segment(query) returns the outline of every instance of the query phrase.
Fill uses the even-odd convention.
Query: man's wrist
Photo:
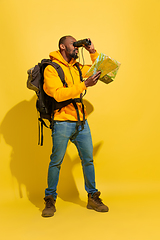
[[[90,54],[94,54],[96,51],[97,50],[93,49],[89,51]]]
[[[86,89],[88,87],[87,80],[85,80],[84,82]]]

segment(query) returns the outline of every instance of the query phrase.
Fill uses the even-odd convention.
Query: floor
[[[159,205],[160,196],[158,192],[140,191],[135,193],[135,191],[108,191],[109,194],[106,194],[102,186],[103,193],[102,194],[103,202],[109,206],[110,210],[108,213],[101,213],[86,209],[86,195],[83,189],[79,198],[73,198],[72,201],[65,201],[58,197],[56,205],[57,211],[52,218],[41,218],[41,211],[43,207],[43,201],[37,202],[37,207],[32,203],[30,202],[25,194],[25,187],[23,190],[23,198],[18,198],[15,194],[15,199],[1,204],[2,207],[1,212],[1,235],[3,240],[15,239],[18,240],[30,240],[53,239],[62,239],[77,240],[81,239],[92,240],[102,239],[113,240],[160,240],[160,234],[159,226],[160,220],[160,203]],[[110,188],[114,189],[111,185]]]

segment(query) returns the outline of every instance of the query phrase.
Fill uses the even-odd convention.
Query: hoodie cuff
[[[99,55],[100,54],[96,51],[95,53],[91,53],[90,56],[93,63],[95,60],[96,60]]]

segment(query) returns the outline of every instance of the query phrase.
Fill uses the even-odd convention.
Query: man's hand
[[[90,87],[95,85],[97,83],[99,78],[101,74],[101,71],[98,71],[98,72],[85,80],[85,83],[86,87]]]
[[[90,39],[90,38],[87,39],[91,41],[91,45],[84,46],[87,51],[89,51],[90,54],[97,52],[96,51],[92,42]]]

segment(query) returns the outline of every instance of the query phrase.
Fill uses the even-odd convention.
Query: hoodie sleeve
[[[78,98],[81,93],[86,89],[85,83],[84,82],[80,82],[71,86],[67,87],[64,87],[59,76],[57,72],[52,66],[48,65],[45,69],[44,74],[44,86],[43,86],[45,93],[52,97],[58,102],[64,101],[73,98]]]

